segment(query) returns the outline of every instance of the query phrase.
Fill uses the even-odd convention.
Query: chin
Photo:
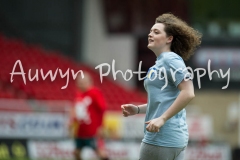
[[[154,47],[150,44],[148,44],[147,46],[151,51],[153,48]]]

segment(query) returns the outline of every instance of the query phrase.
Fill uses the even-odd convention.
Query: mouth
[[[150,43],[155,42],[151,39],[148,39],[149,44]]]

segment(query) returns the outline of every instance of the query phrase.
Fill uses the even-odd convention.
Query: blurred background
[[[49,0],[23,0],[19,1],[9,0],[0,0],[0,7],[0,155],[0,159],[72,159],[73,143],[67,130],[68,111],[72,107],[76,89],[73,74],[79,71],[88,72],[93,76],[95,85],[102,90],[107,102],[107,112],[104,118],[104,126],[106,133],[107,150],[110,158],[130,160],[138,158],[139,148],[143,133],[144,114],[135,117],[123,118],[121,114],[120,105],[125,103],[144,104],[147,98],[143,86],[143,81],[135,74],[127,82],[119,72],[114,80],[114,71],[121,71],[125,74],[126,70],[146,72],[155,62],[156,57],[147,47],[147,36],[157,16],[163,13],[170,12],[181,18],[203,34],[202,44],[191,59],[185,63],[193,69],[201,68],[206,70],[206,74],[200,78],[200,86],[195,72],[194,84],[196,97],[187,107],[187,119],[189,127],[190,139],[185,160],[240,160],[240,154],[240,58],[240,14],[239,9],[240,1],[236,0],[225,1],[221,0],[151,0],[147,1],[139,0]],[[87,147],[83,154],[86,159],[94,159],[97,157]],[[105,63],[102,69],[103,74],[110,70],[108,76],[103,76],[103,82],[100,81],[100,68],[94,68]],[[51,71],[55,78],[42,77]],[[212,70],[216,70],[219,74],[215,72],[209,77]],[[147,73],[140,73],[142,78]],[[129,71],[126,75],[130,76]]]

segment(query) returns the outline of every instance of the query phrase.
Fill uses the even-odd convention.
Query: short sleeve
[[[190,74],[188,72],[185,64],[181,57],[177,56],[171,56],[171,57],[165,60],[165,66],[167,67],[166,70],[168,76],[168,80],[171,82],[177,87],[182,81],[183,80],[187,78],[188,79],[190,79]]]

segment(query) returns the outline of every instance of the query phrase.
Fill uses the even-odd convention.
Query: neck
[[[171,52],[171,50],[169,49],[162,49],[164,50],[159,50],[153,51],[155,54],[157,58],[161,53],[167,52]]]
[[[162,53],[165,52],[171,52],[170,46],[168,45],[165,46],[160,48],[151,49],[155,54],[157,57]]]
[[[88,85],[83,88],[80,88],[80,91],[85,92],[86,92],[92,88],[94,86],[90,85],[91,86]]]

